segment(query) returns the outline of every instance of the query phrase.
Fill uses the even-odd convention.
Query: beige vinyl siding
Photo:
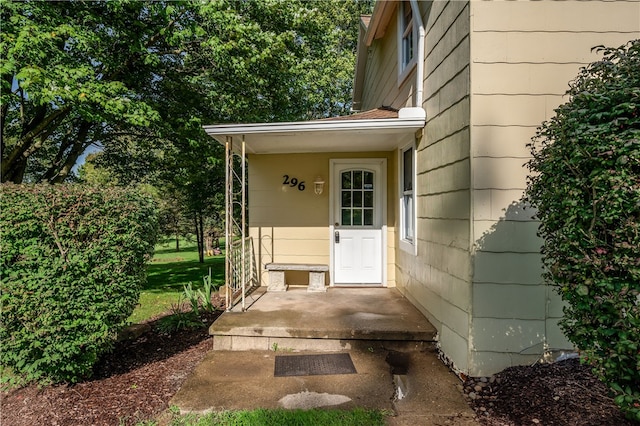
[[[415,73],[415,68],[399,86],[398,81],[398,60],[397,20],[395,13],[385,31],[385,36],[373,42],[369,49],[369,57],[367,61],[367,68],[365,74],[365,83],[362,101],[362,110],[377,108],[383,105],[399,109],[406,106],[413,106],[414,101]]]
[[[554,108],[567,100],[564,94],[579,68],[601,57],[590,49],[597,45],[618,46],[640,36],[640,1],[470,1],[450,1],[418,2],[426,32],[423,103],[427,121],[423,134],[416,134],[416,226],[417,254],[408,252],[394,239],[394,260],[389,251],[389,270],[395,270],[396,287],[437,327],[441,349],[456,370],[473,376],[490,375],[509,366],[533,362],[546,350],[571,347],[557,325],[563,305],[552,289],[542,284],[537,224],[531,208],[525,209],[522,202],[528,171],[524,166],[531,155],[527,146],[537,127],[554,114]],[[397,73],[397,18],[392,16],[382,38],[376,39],[370,47],[364,84],[363,110],[389,104],[397,108],[412,104],[415,80],[414,72],[398,88]],[[390,205],[399,212],[398,199],[389,193]],[[398,189],[389,181],[389,191]],[[400,237],[390,231],[389,239]],[[396,153],[390,167],[398,161]]]
[[[522,2],[515,7],[507,2],[497,1],[473,6],[474,23],[473,30],[476,33],[485,31],[490,32],[504,31],[513,32],[533,32],[537,33],[552,32],[603,33],[613,34],[618,33],[631,35],[627,39],[637,36],[640,14],[636,0],[617,0],[593,1],[588,2],[574,1],[557,2],[550,7],[536,2]]]
[[[398,288],[425,314],[438,330],[440,343],[443,350],[458,370],[466,371],[467,367],[469,329],[471,302],[469,236],[470,201],[469,130],[469,7],[467,2],[433,2],[430,8],[423,6],[423,21],[426,30],[425,53],[424,107],[427,114],[427,121],[422,138],[417,143],[417,257],[398,249],[396,275]]]
[[[529,362],[538,358],[544,350],[571,348],[556,324],[562,313],[562,303],[552,290],[542,284],[539,249],[541,242],[536,235],[537,223],[532,217],[532,209],[525,209],[522,201],[528,171],[524,166],[530,155],[526,146],[540,124],[552,116],[556,107],[567,100],[564,96],[569,81],[577,75],[579,68],[599,58],[591,48],[597,45],[618,46],[640,36],[640,1],[619,1],[557,2],[541,1],[537,2],[471,2],[471,125],[472,225],[473,263],[473,315],[470,330],[470,353],[468,373],[472,375],[489,375],[508,366]]]
[[[248,155],[248,169],[249,191],[248,195],[249,217],[249,233],[254,242],[256,260],[262,285],[268,285],[268,275],[264,269],[264,265],[271,262],[294,263],[316,263],[329,265],[331,244],[329,232],[330,216],[329,207],[332,184],[329,171],[330,159],[339,158],[387,158],[388,169],[387,174],[388,203],[387,208],[387,287],[395,286],[395,271],[392,266],[395,255],[395,232],[393,228],[395,213],[393,202],[396,196],[395,187],[389,179],[395,175],[395,152],[360,152],[356,153],[341,153]],[[305,191],[282,184],[285,174],[305,182]],[[309,274],[287,272],[287,281],[293,284],[305,284]],[[323,194],[317,196],[314,192],[313,182],[318,175],[326,181]]]
[[[327,227],[300,227],[290,228],[286,227],[250,226],[249,233],[254,242],[254,247],[261,285],[268,285],[268,273],[264,270],[264,265],[271,262],[329,264],[329,233]],[[287,272],[287,282],[294,284],[307,283],[308,275]]]
[[[299,155],[249,155],[248,160],[248,171],[249,191],[248,196],[249,234],[253,238],[261,284],[268,285],[268,275],[263,266],[271,262],[294,263],[310,263],[329,264],[329,196],[326,190],[320,197],[314,193],[313,182],[318,174],[328,181],[329,170],[328,159]],[[305,182],[305,191],[282,184],[284,174]],[[295,274],[287,274],[288,282],[296,283],[303,278]]]

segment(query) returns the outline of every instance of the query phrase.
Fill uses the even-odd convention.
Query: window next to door
[[[400,248],[415,255],[416,253],[416,234],[415,189],[415,149],[413,144],[405,147],[400,150],[400,177],[399,181],[400,207]]]

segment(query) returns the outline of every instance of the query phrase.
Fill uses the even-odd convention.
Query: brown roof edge
[[[368,28],[369,25],[371,20],[371,15],[361,15],[360,19],[365,28]]]
[[[386,28],[395,10],[396,4],[399,1],[393,0],[386,0],[384,1],[376,1],[372,15],[368,26],[367,27],[367,33],[365,37],[366,45],[370,46],[373,40],[383,37],[386,31]]]
[[[349,115],[343,116],[332,117],[324,119],[317,121],[327,121],[350,120],[380,119],[391,119],[398,118],[398,110],[392,107],[384,105],[378,108]]]

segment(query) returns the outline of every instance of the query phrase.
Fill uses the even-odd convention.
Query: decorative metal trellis
[[[242,311],[246,311],[246,296],[259,286],[252,238],[247,235],[246,208],[246,161],[245,142],[243,138],[239,152],[234,145],[233,137],[227,137],[225,145],[226,153],[225,157],[226,167],[225,180],[226,184],[225,199],[225,241],[226,257],[225,262],[226,308],[230,312],[237,303],[241,302]]]

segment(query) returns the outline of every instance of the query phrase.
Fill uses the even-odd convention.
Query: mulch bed
[[[489,378],[470,378],[465,383],[465,396],[482,424],[488,426],[535,425],[558,426],[629,426],[638,424],[626,419],[608,395],[607,387],[592,374],[589,367],[580,363],[578,359],[569,359],[564,361],[548,364],[536,364],[532,366],[520,366],[508,368]]]
[[[204,320],[203,327],[170,334],[160,333],[152,321],[142,334],[117,343],[114,351],[103,358],[97,365],[92,379],[78,384],[40,387],[34,385],[3,393],[0,409],[0,425],[6,426],[59,425],[134,425],[138,422],[155,418],[167,410],[169,402],[194,368],[213,346],[206,327],[216,319],[218,313]],[[607,388],[591,374],[588,367],[580,364],[576,359],[561,362],[509,368],[489,378],[468,379],[464,385],[465,394],[480,423],[485,426],[518,426],[522,425],[581,426],[629,426],[638,424],[625,419],[608,395]]]
[[[0,424],[4,426],[67,425],[134,425],[138,422],[151,419],[167,409],[169,401],[179,389],[188,375],[213,346],[207,328],[221,312],[203,317],[203,327],[163,335],[155,326],[155,321],[150,323],[147,331],[139,337],[118,342],[113,352],[103,357],[95,367],[93,379],[73,385],[62,385],[41,387],[34,385],[3,393],[0,412]]]

